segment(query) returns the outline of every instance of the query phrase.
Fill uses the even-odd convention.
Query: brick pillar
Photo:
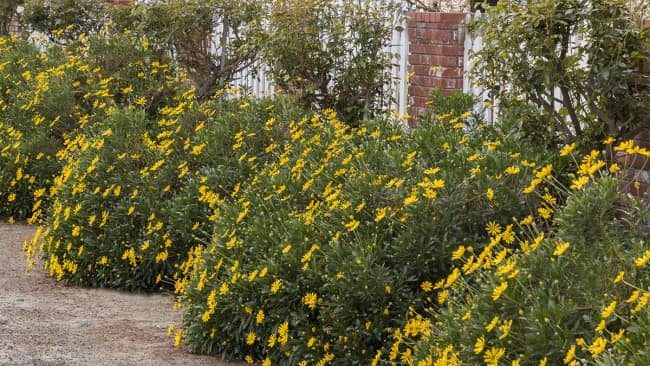
[[[618,152],[616,155],[616,160],[623,165],[624,169],[621,174],[622,183],[620,188],[625,193],[629,193],[638,197],[641,197],[650,191],[650,159],[639,154],[628,155],[624,152]],[[634,141],[635,145],[645,148],[650,150],[650,126],[646,126],[642,131],[635,136]]]
[[[650,192],[650,159],[640,154],[629,155],[624,152],[618,152],[616,155],[616,160],[623,165],[624,169],[621,174],[622,181],[620,188],[622,192],[629,193],[638,197],[643,197]],[[650,120],[646,117],[645,124],[640,131],[634,138],[634,144],[645,149],[650,150]],[[647,76],[650,76],[650,64],[644,63],[639,67],[638,74],[645,77],[639,77],[639,82],[645,83],[644,88],[650,88],[650,84],[645,81]],[[647,19],[643,21],[643,27],[650,27],[650,20]],[[645,202],[650,205],[650,199]]]
[[[442,88],[445,96],[463,88],[464,44],[464,33],[461,29],[461,24],[466,18],[466,13],[443,13],[413,12],[407,14],[407,25],[409,41],[409,72],[413,75],[409,81],[409,115],[415,117],[424,113],[427,108],[426,102],[430,99],[431,91],[437,87]]]

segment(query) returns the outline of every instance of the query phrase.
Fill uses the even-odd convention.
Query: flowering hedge
[[[505,228],[488,226],[490,241],[479,253],[461,245],[451,256],[457,264],[449,276],[434,286],[446,306],[426,316],[412,317],[404,328],[395,332],[392,350],[377,358],[404,364],[435,365],[485,364],[490,365],[600,365],[647,364],[650,360],[647,350],[650,313],[648,305],[650,280],[648,268],[650,253],[647,248],[647,219],[650,214],[647,204],[627,197],[626,209],[621,206],[622,195],[617,191],[618,181],[609,175],[619,169],[613,164],[607,173],[597,151],[578,159],[579,166],[570,188],[566,188],[555,178],[551,165],[539,170],[525,192],[538,193],[541,203],[537,213],[514,221]],[[647,151],[622,144],[614,149],[649,155]],[[570,154],[571,145],[560,154]]]
[[[219,207],[264,158],[259,155],[270,141],[280,141],[284,133],[280,124],[270,127],[264,123],[281,112],[271,100],[250,101],[246,99],[198,105],[189,90],[173,104],[162,108],[158,119],[150,120],[142,110],[115,109],[102,124],[79,136],[67,146],[75,153],[69,156],[52,189],[54,196],[52,207],[46,214],[43,251],[50,274],[65,282],[102,287],[117,287],[129,290],[148,290],[171,286],[178,265],[183,262],[194,244],[208,238],[212,230],[211,223],[219,218]]]
[[[68,47],[49,46],[43,53],[32,43],[13,38],[0,38],[0,139],[0,215],[14,219],[31,218],[36,221],[49,201],[49,188],[53,183],[53,178],[62,170],[64,156],[70,151],[66,146],[83,129],[99,122],[117,105],[145,108],[150,115],[157,115],[157,109],[182,90],[179,80],[170,76],[175,70],[164,55],[152,51],[145,40],[138,40],[128,35],[117,34],[108,36],[101,35],[82,39]]]
[[[234,200],[223,205],[212,242],[196,249],[184,267],[187,277],[178,281],[179,305],[185,309],[184,328],[177,333],[195,352],[220,353],[226,357],[273,364],[367,364],[379,350],[389,346],[390,329],[402,326],[410,313],[438,307],[431,285],[450,272],[450,255],[459,245],[487,238],[482,228],[486,221],[504,222],[529,210],[527,198],[522,193],[536,164],[524,159],[513,143],[485,125],[466,132],[468,113],[448,114],[423,124],[418,130],[406,131],[389,121],[373,121],[352,129],[338,121],[334,113],[330,111],[289,125],[289,141],[283,145],[270,144],[265,150],[276,157],[260,168],[248,182],[243,183]]]

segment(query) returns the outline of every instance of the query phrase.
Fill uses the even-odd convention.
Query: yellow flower
[[[272,284],[270,290],[272,294],[274,294],[278,292],[281,287],[281,280],[277,279]]]
[[[312,310],[316,309],[317,301],[317,295],[314,293],[308,293],[302,298],[302,302],[306,305]]]
[[[560,156],[565,156],[569,154],[575,149],[576,145],[576,143],[572,143],[563,147],[560,151]]]
[[[622,328],[616,333],[614,333],[611,335],[611,339],[610,343],[614,344],[615,343],[619,341],[623,337],[625,330],[626,329]]]
[[[607,342],[604,338],[600,337],[599,337],[594,340],[594,342],[588,348],[589,352],[595,357],[602,353],[605,349]]]
[[[604,319],[602,320],[601,320],[595,329],[596,332],[601,333],[605,330],[606,326],[606,323]]]
[[[440,304],[444,304],[447,300],[449,294],[448,290],[444,290],[440,292],[439,291],[437,298],[438,303]]]
[[[628,299],[625,300],[626,303],[632,303],[636,301],[639,297],[640,293],[639,290],[634,290],[633,292]]]
[[[519,173],[520,172],[520,168],[517,166],[511,166],[507,168],[506,168],[505,172],[510,175],[514,175]]]
[[[492,291],[492,297],[493,301],[497,301],[505,291],[507,289],[508,285],[508,283],[507,282],[503,282]]]
[[[547,357],[542,358],[538,364],[538,366],[546,366],[547,364]]]
[[[175,334],[175,340],[174,344],[176,347],[180,346],[182,338],[182,330],[177,330]]]
[[[345,226],[348,230],[349,231],[353,231],[357,229],[360,224],[360,221],[356,220],[351,220],[351,221],[345,224]]]
[[[452,261],[458,260],[462,258],[465,252],[465,247],[462,245],[458,247],[458,249],[453,252],[451,257]]]
[[[492,188],[488,188],[487,191],[486,195],[488,199],[488,200],[492,201],[494,198],[494,192]]]
[[[604,319],[606,319],[613,314],[616,308],[617,303],[614,299],[601,313],[601,317]]]
[[[535,174],[536,178],[540,180],[542,180],[550,175],[551,172],[553,167],[552,164],[548,164],[537,172]]]
[[[572,181],[572,183],[570,187],[572,189],[579,190],[582,188],[588,183],[589,179],[587,176],[581,176],[577,179]]]
[[[542,207],[538,208],[538,210],[539,216],[545,219],[549,219],[551,216],[553,211],[552,210],[552,209],[544,207]]]
[[[493,221],[490,221],[486,226],[486,230],[490,235],[495,236],[501,233],[501,226],[497,223]]]
[[[643,256],[639,258],[635,259],[635,265],[638,267],[645,267],[650,260],[650,250],[646,250]]]
[[[499,321],[499,317],[497,316],[496,315],[486,327],[486,329],[489,333],[490,332],[495,328]]]
[[[429,292],[432,290],[433,286],[433,284],[429,281],[423,281],[420,286],[423,291],[425,292]]]
[[[531,215],[529,215],[527,216],[521,220],[519,222],[520,225],[529,225],[533,223],[533,216]]]
[[[570,243],[566,242],[558,242],[553,253],[553,255],[558,256],[562,255],[567,251],[570,246]]]
[[[262,363],[262,366],[271,366],[272,364],[271,360],[267,357],[267,359],[266,357]]]
[[[575,354],[576,346],[574,345],[572,345],[567,352],[565,357],[563,361],[564,364],[569,364],[575,358]]]
[[[263,310],[259,310],[256,316],[256,322],[257,324],[261,324],[264,321],[265,315]]]
[[[474,353],[477,354],[477,355],[482,353],[484,349],[485,345],[485,338],[486,337],[482,336],[481,337],[477,339],[475,344],[474,347]]]
[[[256,339],[256,334],[252,331],[248,333],[246,339],[246,344],[249,345],[253,345]]]
[[[488,366],[497,366],[499,362],[499,361],[505,354],[505,350],[504,348],[500,348],[492,347],[491,349],[486,352],[484,356],[484,360]]]
[[[504,321],[498,328],[502,333],[499,337],[500,340],[502,340],[508,337],[512,324],[512,320],[506,320],[508,321]]]
[[[622,281],[624,277],[625,273],[624,271],[620,271],[614,280],[614,283],[618,283]]]
[[[418,198],[414,189],[411,193],[411,194],[409,197],[405,198],[403,202],[404,206],[407,206],[412,204],[418,201]]]
[[[388,207],[385,207],[381,208],[376,208],[376,215],[374,219],[375,222],[377,223],[384,219],[387,213],[390,208]]]

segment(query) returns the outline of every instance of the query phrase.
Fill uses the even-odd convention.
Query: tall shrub
[[[564,144],[579,140],[588,146],[595,146],[607,136],[623,139],[633,137],[638,128],[650,123],[650,92],[648,76],[637,73],[640,63],[648,61],[647,31],[634,21],[624,0],[608,1],[597,0],[531,1],[525,2],[508,0],[502,1],[475,24],[477,34],[483,38],[484,48],[475,54],[478,64],[476,72],[480,83],[499,98],[504,113],[510,112],[510,104],[530,103],[533,107],[529,111],[535,121],[540,119],[535,115],[543,115],[543,123],[550,124],[549,128]],[[537,126],[523,125],[525,131],[535,131]]]
[[[332,107],[345,122],[353,124],[362,119],[374,116],[385,106],[389,95],[385,90],[390,84],[390,73],[386,71],[394,56],[384,51],[384,47],[388,46],[400,16],[396,2],[358,2],[278,0],[274,2],[270,23],[271,31],[264,48],[264,59],[270,66],[274,80],[284,91],[296,95],[305,105],[323,109]]]

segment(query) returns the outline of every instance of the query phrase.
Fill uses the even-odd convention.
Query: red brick
[[[416,54],[412,54],[408,56],[408,61],[410,65],[431,65],[432,63],[432,57],[434,57],[430,55]]]
[[[646,184],[650,184],[650,170],[636,169],[630,168],[623,170],[621,176],[621,180],[629,182],[634,182],[638,181],[638,182]]]
[[[432,88],[428,87],[411,85],[410,87],[409,85],[409,96],[429,97],[431,94]]]
[[[629,155],[624,152],[618,152],[616,155],[616,161],[620,164],[625,168],[642,169],[650,170],[650,159],[641,155],[635,154]]]
[[[622,182],[619,186],[619,190],[625,193],[630,194],[634,196],[640,197],[644,195],[649,191],[650,185],[643,183],[638,182],[636,185],[635,182]],[[638,190],[637,188],[638,185]]]
[[[422,36],[424,40],[434,44],[447,44],[453,41],[452,35],[453,31],[446,30],[430,29],[425,29]]]
[[[635,144],[646,148],[650,148],[650,127],[644,127],[634,138]]]
[[[432,66],[453,67],[457,66],[462,66],[462,62],[461,65],[458,64],[459,61],[457,56],[442,56],[434,55],[430,57],[430,63]]]
[[[421,107],[426,107],[428,106],[427,102],[430,100],[430,96],[425,97],[411,96],[409,98],[409,104],[410,106]]]
[[[426,54],[436,55],[453,56],[462,56],[464,53],[464,47],[459,45],[426,44],[413,43],[409,45],[409,50],[411,53]]]

